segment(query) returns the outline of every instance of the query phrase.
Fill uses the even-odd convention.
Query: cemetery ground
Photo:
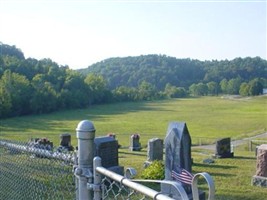
[[[63,133],[70,133],[72,136],[72,145],[76,147],[77,143],[75,131],[78,123],[82,120],[87,119],[93,121],[96,129],[96,137],[106,135],[109,133],[115,133],[118,141],[122,147],[119,151],[119,165],[126,167],[133,167],[137,169],[139,177],[143,168],[144,161],[147,159],[146,148],[147,141],[152,138],[165,138],[167,129],[169,122],[176,121],[185,121],[191,136],[193,145],[206,144],[212,144],[219,138],[229,137],[233,140],[245,138],[266,132],[267,124],[267,96],[259,96],[261,97],[240,98],[203,97],[199,98],[175,99],[170,100],[130,103],[119,103],[107,105],[100,105],[89,107],[88,109],[58,112],[50,114],[14,118],[1,120],[0,127],[0,139],[6,139],[27,141],[31,138],[46,137],[53,141],[54,145],[58,147],[59,141],[59,135]],[[267,199],[267,192],[266,188],[251,186],[251,179],[256,170],[256,161],[255,152],[248,151],[248,144],[244,144],[234,149],[234,158],[215,159],[215,163],[209,164],[204,164],[203,160],[210,157],[214,154],[214,150],[210,150],[198,148],[192,148],[193,168],[193,173],[204,172],[211,174],[215,182],[216,190],[216,199],[233,199],[237,200],[262,199]],[[141,143],[144,148],[139,152],[132,152],[128,150],[130,139],[130,135],[134,133],[139,133]],[[261,140],[267,140],[267,138],[261,138]],[[204,183],[202,189],[206,188]]]

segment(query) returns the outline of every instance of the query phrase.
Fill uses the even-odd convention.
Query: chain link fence
[[[3,140],[0,140],[0,199],[12,200],[51,199],[64,199],[68,200],[75,199],[75,179],[73,173],[73,153],[66,152],[66,153],[59,152],[55,149],[47,150],[46,146],[33,147],[31,143],[19,142]]]

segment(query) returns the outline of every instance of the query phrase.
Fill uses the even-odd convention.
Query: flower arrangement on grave
[[[131,137],[133,139],[139,139],[140,138],[140,134],[134,133],[136,134],[132,134]]]
[[[116,134],[114,133],[108,133],[107,136],[109,137],[113,137],[115,139],[116,138]]]

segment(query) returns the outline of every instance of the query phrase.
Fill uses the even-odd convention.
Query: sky
[[[267,60],[267,33],[266,29],[267,23],[266,11],[267,7],[266,0],[256,1],[243,0],[227,1],[216,0],[210,1],[190,0],[186,1],[178,0],[157,0],[111,0],[107,1],[101,0],[0,0],[0,42],[10,45],[14,45],[21,50],[26,58],[30,57],[37,59],[49,58],[61,65],[67,65],[73,69],[85,68],[93,64],[112,57],[120,57],[158,54],[180,58],[188,58],[202,60],[231,60],[237,57],[260,57]]]

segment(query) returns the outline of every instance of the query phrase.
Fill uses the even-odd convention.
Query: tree
[[[220,83],[221,91],[225,94],[229,93],[228,92],[228,83],[227,79],[223,79]]]
[[[2,112],[7,114],[8,109],[9,111],[8,115],[11,116],[19,116],[25,114],[29,114],[30,112],[29,99],[31,98],[31,94],[32,94],[29,80],[24,76],[20,75],[16,73],[12,73],[10,70],[6,70],[1,78],[1,93],[3,96],[1,98],[4,103],[4,107],[5,111],[4,112]]]
[[[170,98],[179,98],[184,97],[186,96],[186,92],[185,88],[181,87],[172,86],[172,85],[168,83],[169,84],[166,84],[164,92],[165,95]]]
[[[107,84],[103,76],[99,75],[92,74],[88,74],[84,81],[88,88],[89,99],[89,103],[92,104],[98,103],[102,103],[106,101],[105,99],[105,95],[106,95],[108,90],[107,88]]]
[[[117,88],[113,91],[113,95],[116,101],[135,101],[137,98],[137,89],[132,87],[121,86]]]
[[[54,111],[57,109],[57,94],[52,84],[49,82],[45,80],[45,75],[39,74],[37,74],[33,79],[31,83],[34,90],[34,93],[32,98],[30,102],[31,108],[33,112],[34,113],[38,113],[38,114],[42,113],[46,113]]]
[[[209,82],[207,84],[208,89],[208,93],[212,95],[218,95],[219,91],[219,87],[218,83],[217,83],[213,81]]]
[[[239,94],[240,84],[241,86],[241,81],[240,77],[236,78],[235,78],[228,81],[227,88],[227,93],[230,94]]]
[[[263,85],[262,85],[260,80],[258,79],[254,79],[252,80],[248,83],[249,85],[249,95],[252,95],[253,96],[262,94],[263,90]]]
[[[140,85],[138,87],[138,99],[141,100],[151,100],[155,98],[157,96],[155,86],[154,86],[151,84],[145,81],[142,81]]]
[[[244,82],[240,85],[239,94],[242,96],[249,96],[249,84],[245,82]]]

